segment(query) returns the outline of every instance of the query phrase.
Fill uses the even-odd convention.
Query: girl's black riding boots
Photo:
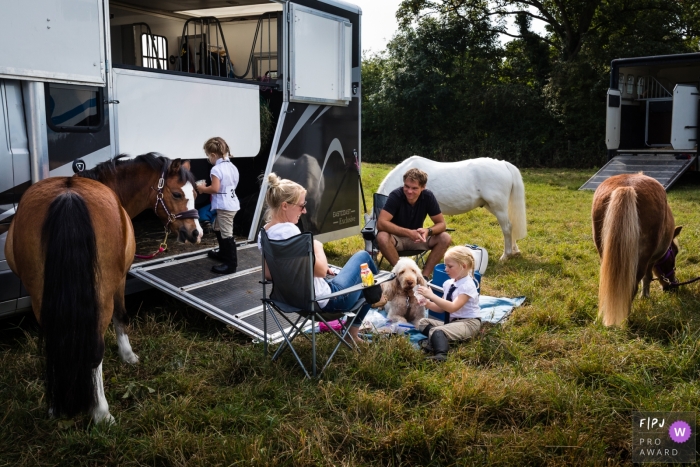
[[[220,248],[216,249],[213,249],[208,252],[208,257],[216,260],[223,261],[223,259],[220,254]],[[220,231],[214,231],[215,234],[217,239],[218,244],[221,245],[221,240],[222,240]]]
[[[219,242],[219,254],[220,258],[223,262],[223,264],[217,266],[213,266],[211,270],[216,273],[223,274],[232,274],[236,272],[237,266],[237,249],[235,241],[235,237],[224,238],[216,237]]]

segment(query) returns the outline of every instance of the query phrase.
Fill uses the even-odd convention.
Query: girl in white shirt
[[[467,340],[475,335],[480,331],[482,314],[479,306],[479,294],[476,281],[472,276],[474,269],[474,260],[469,249],[463,246],[457,246],[449,249],[445,254],[445,270],[450,279],[444,282],[443,287],[444,298],[436,295],[431,288],[423,286],[418,288],[418,293],[429,300],[425,307],[436,312],[445,312],[446,319],[442,321],[431,318],[422,318],[418,325],[418,330],[428,337],[428,341],[433,352],[433,356],[427,358],[437,361],[446,361],[450,340],[455,341]]]
[[[205,186],[204,182],[196,184],[198,192],[211,194],[211,210],[216,210],[216,217],[213,227],[219,246],[219,251],[218,255],[210,253],[210,257],[217,257],[222,260],[223,264],[211,267],[213,272],[221,274],[231,274],[236,272],[237,266],[237,252],[235,240],[233,233],[233,219],[240,208],[240,204],[235,192],[239,179],[239,173],[237,169],[230,161],[230,151],[226,142],[220,136],[208,139],[203,148],[210,163],[214,166],[210,172],[211,186]]]
[[[300,185],[290,180],[280,178],[272,172],[268,177],[268,188],[265,199],[268,209],[266,216],[266,223],[264,227],[269,238],[273,240],[283,240],[302,233],[296,225],[302,214],[306,213],[306,190]],[[326,256],[321,243],[314,239],[314,289],[316,296],[326,295],[361,283],[360,268],[361,263],[367,263],[374,274],[378,272],[370,255],[365,251],[359,251],[352,256],[338,274],[328,281],[325,276],[334,274],[329,268]],[[361,299],[362,290],[317,303],[324,312],[349,311]],[[360,341],[358,334],[360,326],[371,304],[365,304],[357,314],[354,324],[349,328],[349,333],[353,340]],[[266,267],[265,275],[267,279],[272,279]],[[263,251],[259,237],[258,242],[258,248]]]

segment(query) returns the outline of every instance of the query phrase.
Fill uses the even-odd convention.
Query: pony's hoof
[[[108,411],[104,412],[100,411],[93,414],[93,420],[95,424],[104,424],[108,426],[112,426],[116,423],[115,419]]]
[[[120,357],[124,363],[133,364],[137,364],[139,361],[139,356],[131,351],[129,352],[120,353]]]
[[[522,254],[518,251],[519,252],[514,252],[509,255],[507,255],[504,253],[499,259],[499,261],[506,261],[509,259],[516,257],[520,257],[521,255]]]

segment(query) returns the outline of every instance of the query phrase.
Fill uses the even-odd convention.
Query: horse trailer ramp
[[[130,270],[130,275],[158,289],[222,322],[227,324],[261,342],[265,339],[263,318],[261,274],[261,255],[255,243],[238,248],[238,265],[236,274],[222,275],[211,272],[211,267],[221,262],[209,258],[205,250],[134,264]],[[268,343],[279,343],[283,338],[279,328],[271,317],[267,316]],[[297,318],[293,313],[286,316],[294,322]]]
[[[666,191],[695,161],[697,156],[695,151],[685,151],[681,159],[675,154],[642,153],[632,154],[621,154],[614,157],[583,185],[579,190],[594,190],[605,180],[614,175],[635,173],[642,172],[660,182]]]

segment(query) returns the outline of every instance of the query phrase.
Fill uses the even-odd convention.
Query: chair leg
[[[291,344],[291,342],[286,333],[282,332],[283,337],[287,345],[293,354],[298,363],[304,372],[307,378],[310,378],[309,374],[299,356],[294,348]],[[283,329],[274,313],[272,316],[275,321],[280,329]],[[281,349],[278,350],[273,358],[273,362],[277,357]]]
[[[418,263],[419,267],[423,268],[424,266],[425,268],[425,259],[426,253],[424,252],[419,255],[417,263]]]
[[[295,332],[291,339],[292,341],[298,335],[301,333],[301,335],[305,338],[310,341],[310,339],[306,334],[302,332],[305,324],[308,319],[308,318],[303,322],[301,326],[298,325],[299,321],[302,317],[300,315],[294,323],[290,320],[283,314],[281,316],[288,322],[290,326],[295,328]]]
[[[352,346],[346,341],[350,328],[355,321],[357,314],[353,313],[346,314],[347,322],[342,325],[342,333],[340,333],[328,325],[328,321],[319,314],[313,313],[308,317],[298,316],[296,321],[292,322],[285,314],[280,313],[281,317],[288,322],[291,328],[287,334],[282,330],[283,341],[272,357],[273,361],[277,360],[283,351],[288,347],[293,354],[297,362],[304,372],[306,377],[310,379],[319,377],[325,370],[328,367],[341,345],[345,345],[350,349],[360,350],[354,341]],[[316,324],[324,322],[337,338],[338,342],[323,366],[319,372],[318,367],[316,345]],[[311,373],[307,370],[302,361],[300,356],[292,345],[292,341],[300,334],[311,341],[312,351]],[[266,305],[279,329],[284,329],[278,315],[271,306]],[[309,320],[311,323],[311,338],[303,332],[304,328]]]
[[[302,318],[300,315],[294,323],[293,323],[283,315],[282,315],[289,323],[293,330],[290,330],[289,334],[285,334],[282,327],[278,320],[278,325],[283,335],[289,339],[289,342],[293,341],[297,336],[308,320],[308,318],[303,321],[299,327],[298,324]],[[282,343],[273,356],[271,360],[275,361],[281,353],[287,346],[287,342],[282,342]]]
[[[268,353],[268,343],[267,322],[267,315],[268,311],[272,312],[272,311],[268,305],[264,303],[263,306],[263,327],[264,349],[264,356],[267,357]]]
[[[331,354],[321,370],[319,376],[324,372],[339,349],[341,345],[345,345],[352,350],[356,350],[359,351],[359,348],[353,339],[353,348],[348,344],[345,339],[349,332],[350,326],[354,321],[354,316],[349,325],[341,325],[343,328],[343,332],[342,336],[336,332],[339,340]]]
[[[345,341],[345,337],[349,331],[349,326],[344,325],[340,322],[344,332],[341,336],[336,330],[331,327],[328,323],[321,315],[317,315],[318,319],[326,325],[330,331],[334,333],[337,338],[343,342],[346,346],[352,350],[352,347]],[[351,323],[355,321],[353,316],[353,320]]]
[[[312,340],[312,372],[314,379],[316,376],[316,340],[315,317],[315,313],[312,313],[311,318],[312,328],[311,326]]]

